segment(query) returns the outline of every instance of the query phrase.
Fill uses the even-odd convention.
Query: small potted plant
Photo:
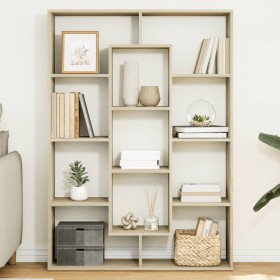
[[[71,188],[71,199],[74,200],[79,200],[79,201],[88,199],[87,188],[88,187],[84,184],[89,181],[88,176],[85,175],[89,172],[84,171],[86,168],[82,166],[81,161],[76,160],[75,162],[70,164],[69,167],[70,165],[71,172],[69,172],[70,176],[70,181],[72,185]]]

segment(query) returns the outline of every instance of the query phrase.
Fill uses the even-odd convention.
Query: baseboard
[[[20,247],[17,251],[17,262],[47,262],[47,248],[26,248]],[[105,250],[105,259],[121,259],[138,258],[138,248],[132,247],[107,247]],[[173,248],[151,247],[144,247],[142,252],[143,258],[150,259],[169,259],[173,258]],[[225,256],[225,252],[226,251],[222,250],[222,258],[226,257]]]
[[[233,258],[234,262],[280,262],[280,249],[246,249],[235,249],[233,252]]]

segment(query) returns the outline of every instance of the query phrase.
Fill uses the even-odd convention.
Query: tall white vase
[[[123,91],[124,105],[129,106],[137,106],[138,102],[139,90],[139,69],[138,62],[136,61],[125,61],[124,64],[124,86]]]

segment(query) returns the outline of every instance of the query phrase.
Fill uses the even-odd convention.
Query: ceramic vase
[[[125,61],[124,64],[124,80],[123,97],[124,105],[127,106],[137,106],[139,102],[138,100],[139,94],[139,66],[137,61]]]
[[[158,105],[160,101],[160,97],[159,90],[158,86],[141,86],[140,94],[139,97],[139,101],[141,105],[146,106],[156,106]]]

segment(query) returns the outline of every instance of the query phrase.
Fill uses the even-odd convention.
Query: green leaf
[[[271,201],[269,200],[271,200],[280,196],[280,184],[279,184],[272,189],[263,195],[258,201],[253,208],[253,209],[256,213],[258,211],[262,208],[267,204]]]
[[[259,137],[259,140],[265,143],[270,146],[280,150],[280,137],[279,137],[276,135],[272,135],[268,134],[260,133],[258,139]]]

